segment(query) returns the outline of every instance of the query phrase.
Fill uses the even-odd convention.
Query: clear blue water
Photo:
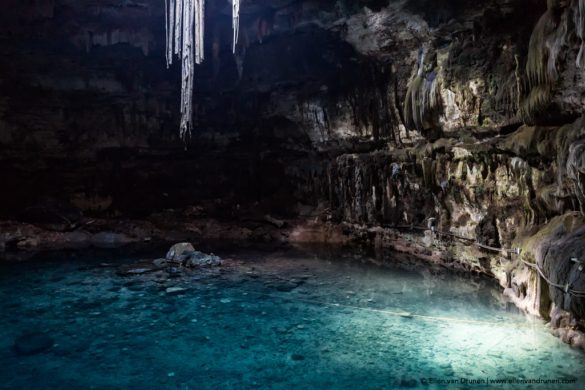
[[[585,355],[566,346],[546,331],[542,322],[522,315],[501,299],[500,290],[488,280],[458,276],[423,267],[377,264],[366,257],[347,254],[317,254],[291,250],[266,252],[228,251],[219,254],[232,259],[222,271],[197,272],[180,278],[167,278],[165,272],[129,277],[118,276],[115,268],[101,263],[127,263],[145,256],[110,253],[80,255],[62,254],[45,255],[25,262],[0,264],[0,389],[142,389],[341,388],[378,389],[404,387],[443,388],[439,381],[458,380],[457,388],[482,388],[482,384],[462,384],[461,380],[518,379],[569,379],[577,382],[567,385],[498,385],[502,388],[585,388]],[[14,351],[15,340],[29,332],[44,333],[55,342],[50,349],[24,356]],[[185,287],[183,294],[167,294],[168,287]]]

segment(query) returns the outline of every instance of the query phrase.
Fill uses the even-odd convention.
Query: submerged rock
[[[46,334],[38,332],[33,332],[31,333],[25,333],[16,339],[14,346],[14,350],[17,354],[24,355],[31,355],[41,353],[46,351],[53,347],[54,343],[54,340]]]
[[[275,287],[277,291],[285,292],[289,292],[297,288],[299,285],[298,283],[290,282],[283,282],[285,283],[280,283],[275,286]]]
[[[178,287],[170,287],[165,290],[166,294],[171,295],[178,294],[182,294],[186,292],[187,290],[186,288]]]
[[[161,269],[163,267],[155,265],[152,261],[146,260],[141,260],[141,261],[119,267],[116,273],[121,276],[125,276],[140,275],[148,273],[154,272]]]

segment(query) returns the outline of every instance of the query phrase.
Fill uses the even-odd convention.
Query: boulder
[[[166,256],[167,261],[171,262],[182,263],[193,253],[195,252],[195,249],[191,243],[183,242],[185,243],[178,243],[173,245],[167,253]]]

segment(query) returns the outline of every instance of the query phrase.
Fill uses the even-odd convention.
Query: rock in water
[[[41,353],[46,351],[50,349],[54,344],[54,340],[50,337],[43,333],[37,332],[31,333],[26,333],[17,338],[15,342],[14,347],[15,352],[21,355],[31,355]]]
[[[197,251],[195,251],[187,258],[184,264],[188,267],[205,267],[218,266],[223,263],[219,257],[212,254],[207,254]]]
[[[218,266],[222,263],[220,258],[212,254],[206,254],[202,252],[196,251],[191,243],[179,243],[174,245],[173,245],[167,253],[166,260],[170,263],[179,263],[186,267]]]
[[[178,243],[173,245],[167,253],[166,256],[167,261],[172,262],[176,262],[181,263],[187,259],[191,254],[195,252],[195,249],[191,243],[185,243]]]

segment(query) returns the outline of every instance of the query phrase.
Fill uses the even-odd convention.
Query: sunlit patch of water
[[[0,265],[0,388],[131,388],[142,389],[156,388],[187,389],[212,388],[358,388],[435,387],[448,380],[469,381],[496,380],[569,379],[577,382],[554,387],[582,388],[585,383],[585,357],[549,334],[541,321],[524,316],[501,299],[500,290],[488,281],[457,276],[422,267],[406,270],[400,267],[374,265],[364,257],[310,254],[291,250],[274,253],[225,253],[242,262],[221,272],[206,272],[179,279],[153,276],[121,277],[114,268],[99,265],[105,263],[132,261],[126,256],[100,254],[72,259],[55,255],[35,261]],[[51,348],[26,355],[14,351],[14,343],[24,333],[48,335],[54,343]],[[178,293],[167,293],[169,287],[186,288]],[[517,383],[498,387],[518,388]]]

